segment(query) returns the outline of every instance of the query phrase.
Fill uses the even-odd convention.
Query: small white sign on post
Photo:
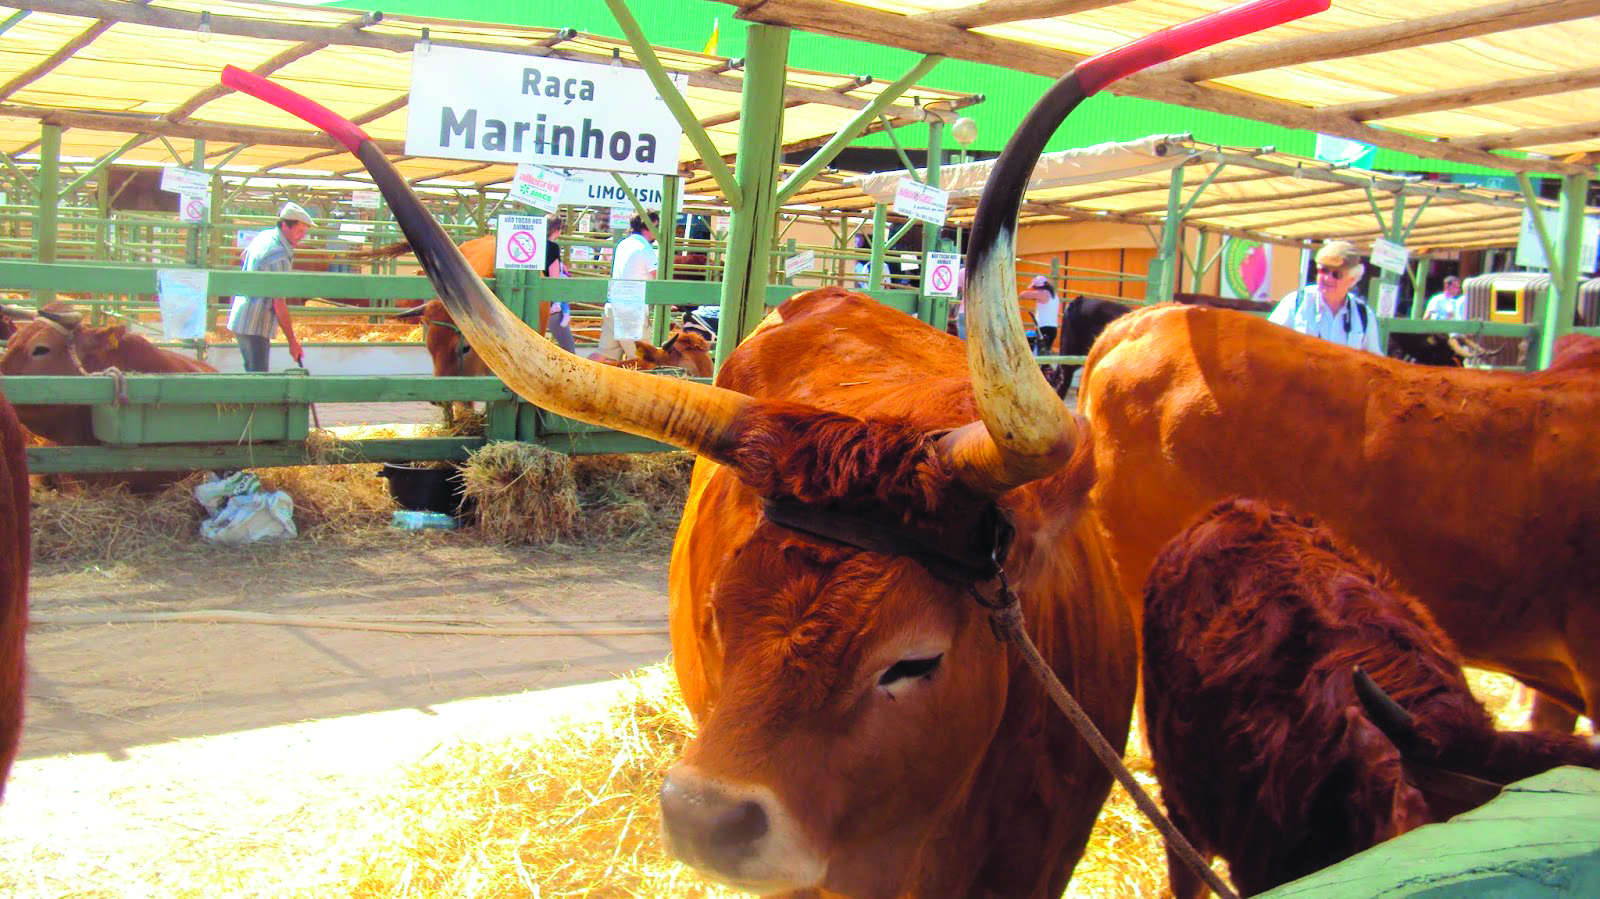
[[[813,269],[815,261],[815,251],[808,250],[788,258],[785,262],[785,268],[786,278],[792,279],[799,274]]]
[[[177,269],[158,269],[158,303],[162,325],[163,336],[168,339],[200,339],[206,335],[206,302],[208,291],[208,272],[203,270]]]
[[[607,302],[611,312],[613,328],[613,337],[619,340],[643,340],[648,314],[646,299],[646,280],[610,280],[608,287]]]
[[[179,219],[183,222],[190,223],[206,222],[207,218],[207,212],[210,203],[209,192],[201,194],[186,194],[180,195],[178,202]]]
[[[725,235],[731,226],[731,218],[727,215],[715,215],[712,220],[712,228],[715,235]]]
[[[525,163],[518,166],[509,193],[510,199],[546,212],[553,212],[557,210],[566,179],[561,173],[544,167]]]
[[[936,187],[932,187],[907,179],[901,179],[898,183],[892,209],[896,213],[937,226],[942,226],[946,218],[949,192]]]
[[[585,262],[591,261],[595,256],[591,247],[579,245],[571,247],[570,252],[570,259],[576,262],[580,261]]]
[[[542,269],[544,265],[546,226],[545,216],[498,215],[497,229],[496,267],[510,269]]]
[[[375,209],[379,208],[381,201],[381,195],[379,191],[373,190],[356,190],[351,192],[350,203],[354,208]]]
[[[928,253],[929,266],[928,277],[923,280],[923,295],[931,297],[956,297],[958,292],[959,276],[961,267],[959,253]]]
[[[1383,317],[1394,317],[1398,306],[1399,286],[1397,282],[1392,284],[1380,284],[1378,290],[1378,314]]]
[[[1371,254],[1371,261],[1379,269],[1397,274],[1404,274],[1407,269],[1410,252],[1405,246],[1379,237],[1374,242]]]
[[[236,234],[236,246],[242,248],[247,248],[254,239],[260,234],[260,230],[239,230]]]
[[[557,198],[559,204],[591,208],[600,207],[623,211],[627,215],[633,215],[633,206],[626,191],[616,183],[619,176],[646,210],[658,210],[662,208],[664,197],[661,178],[651,175],[619,173],[573,169],[565,172]]]
[[[178,167],[163,168],[160,186],[160,190],[187,195],[208,194],[210,189],[210,177],[206,172]]]
[[[1533,221],[1531,209],[1524,208],[1519,239],[1515,255],[1515,264],[1530,268],[1549,269],[1548,261]],[[1596,272],[1597,255],[1600,251],[1600,217],[1585,216],[1583,220],[1580,260],[1580,271],[1586,275]],[[1561,223],[1558,209],[1542,209],[1546,232],[1552,241],[1560,241]]]

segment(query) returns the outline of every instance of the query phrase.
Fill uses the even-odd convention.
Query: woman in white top
[[[1379,342],[1380,327],[1377,316],[1360,296],[1351,290],[1365,272],[1357,248],[1348,241],[1335,240],[1324,244],[1315,257],[1318,267],[1316,282],[1287,294],[1268,317],[1271,321],[1308,335],[1318,337],[1349,347],[1383,355]]]
[[[1030,299],[1035,302],[1033,315],[1039,334],[1035,347],[1035,355],[1047,355],[1051,353],[1058,332],[1060,317],[1060,301],[1049,278],[1043,275],[1034,277],[1029,287],[1018,296],[1023,299]]]

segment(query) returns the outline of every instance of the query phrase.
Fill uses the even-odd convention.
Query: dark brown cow
[[[38,375],[83,375],[109,371],[153,373],[214,372],[214,368],[200,361],[159,348],[122,325],[91,327],[76,323],[75,314],[65,309],[46,307],[46,311],[74,316],[66,324],[44,317],[20,325],[0,356],[0,373],[9,376]],[[65,445],[95,445],[100,443],[93,435],[89,405],[28,405],[18,407],[19,418],[30,431],[55,443]]]
[[[13,408],[0,395],[0,797],[4,793],[5,780],[17,753],[23,721],[25,668],[24,647],[28,616],[27,603],[31,546],[29,482],[25,454],[26,439]]]
[[[1405,759],[1504,785],[1564,764],[1600,767],[1600,752],[1585,739],[1568,735],[1498,732],[1465,683],[1458,654],[1423,607],[1310,520],[1292,517],[1253,500],[1225,500],[1168,544],[1151,570],[1145,592],[1145,706],[1152,756],[1171,818],[1203,854],[1226,858],[1236,887],[1247,896],[1303,876],[1420,825],[1466,810],[1454,797],[1413,786],[1402,774],[1402,753],[1368,720],[1356,695],[1351,672],[1359,665],[1414,718],[1418,738]],[[1179,897],[1200,897],[1204,886],[1175,856],[1168,855],[1174,893]]]
[[[710,344],[700,334],[693,331],[677,330],[672,333],[659,349],[646,341],[634,341],[634,358],[618,362],[603,358],[596,359],[605,363],[636,370],[647,371],[659,368],[682,368],[694,377],[711,377],[713,365]]]

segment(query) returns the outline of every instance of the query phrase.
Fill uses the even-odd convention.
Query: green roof
[[[1168,133],[1190,133],[1198,142],[1243,147],[1273,147],[1281,152],[1310,157],[1314,155],[1315,133],[1136,98],[1099,95],[1082,106],[1050,142],[1048,151]],[[985,101],[962,112],[979,124],[975,149],[997,151],[1050,82],[1045,78],[963,60],[945,60],[919,82],[927,86],[985,95]],[[732,57],[744,56],[747,24],[734,18],[735,7],[711,0],[678,0],[649,4],[636,1],[628,6],[654,45],[701,51],[718,22],[717,55]],[[574,29],[611,37],[624,37],[606,6],[597,0],[530,2],[526,0],[463,0],[449,7],[450,17],[484,22]],[[848,75],[871,75],[881,81],[894,81],[921,58],[911,52],[795,30],[791,39],[790,65]],[[1493,169],[1428,159],[1379,148],[1373,167],[1380,170],[1474,174],[1502,174]],[[403,15],[440,16],[441,4],[422,0],[389,0],[384,11]],[[926,129],[907,126],[895,133],[904,147],[925,147]],[[887,147],[891,144],[885,135],[870,135],[856,140],[858,146]],[[330,5],[358,9],[371,8],[371,2],[343,2]]]

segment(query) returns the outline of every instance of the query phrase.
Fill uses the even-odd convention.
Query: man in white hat
[[[1334,240],[1324,244],[1314,257],[1318,266],[1316,281],[1285,296],[1269,316],[1272,322],[1349,347],[1383,355],[1379,342],[1379,323],[1376,314],[1361,297],[1351,290],[1365,272],[1358,249],[1350,241]]]
[[[285,299],[260,296],[235,296],[226,326],[236,334],[246,372],[267,372],[271,341],[281,324],[291,357],[303,366],[303,350],[294,332]],[[242,255],[242,271],[287,272],[292,270],[294,250],[304,239],[314,222],[305,209],[293,202],[286,202],[279,211],[276,227],[258,233]]]

